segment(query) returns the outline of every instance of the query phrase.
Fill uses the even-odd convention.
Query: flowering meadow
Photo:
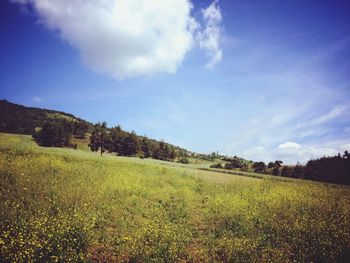
[[[38,147],[32,142],[30,136],[0,134],[0,262],[345,262],[350,249],[350,187],[297,180],[278,180],[278,177],[255,178],[169,165],[165,162],[155,162],[133,158],[120,158],[109,154],[101,157],[97,154],[76,150]]]

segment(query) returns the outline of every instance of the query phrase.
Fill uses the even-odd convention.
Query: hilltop
[[[42,127],[45,121],[51,119],[62,119],[73,122],[77,122],[86,124],[90,129],[92,126],[92,124],[71,114],[60,111],[31,107],[27,107],[23,105],[12,103],[6,100],[0,100],[0,132],[14,133],[21,134],[33,134],[36,127]]]

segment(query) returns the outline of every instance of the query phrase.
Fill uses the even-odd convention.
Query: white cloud
[[[340,145],[339,147],[342,152],[346,151],[350,151],[350,143],[348,143],[346,144]]]
[[[218,0],[214,0],[211,5],[207,8],[202,10],[203,19],[205,23],[205,28],[203,32],[198,32],[197,38],[200,48],[204,49],[207,55],[210,59],[207,65],[208,68],[211,68],[222,61],[222,51],[219,44],[220,40],[221,30],[221,26],[222,16],[221,11],[218,5]]]
[[[85,64],[96,71],[105,73],[117,78],[123,78],[161,73],[174,73],[194,44],[194,35],[199,26],[197,22],[190,14],[193,6],[190,0],[103,0],[99,1],[91,0],[10,0],[21,5],[32,5],[40,18],[40,22],[50,29],[58,31],[61,37],[71,45],[79,50],[82,59]],[[207,24],[201,44],[205,48],[213,55],[210,64],[216,64],[221,58],[221,51],[218,46],[218,36],[219,32],[217,28],[221,20],[220,11],[216,0],[209,8],[203,11],[204,19]]]
[[[295,142],[286,142],[281,144],[277,147],[280,149],[297,149],[301,148],[301,145]]]
[[[342,132],[346,132],[346,127],[344,130],[340,124],[339,128],[345,131],[333,130],[335,126],[329,126],[335,121],[346,121],[347,107],[339,105],[335,106],[325,113],[311,118],[308,115],[315,106],[314,104],[300,103],[300,100],[293,100],[299,104],[296,106],[290,103],[284,102],[283,98],[276,103],[269,101],[269,109],[265,112],[261,110],[242,126],[240,131],[235,134],[236,138],[231,142],[227,143],[223,151],[230,155],[237,155],[257,161],[261,160],[266,162],[279,159],[289,164],[294,164],[298,161],[304,163],[311,159],[318,158],[324,156],[333,156],[343,152],[349,147],[348,140],[342,140]],[[283,108],[283,113],[279,113],[281,108]],[[316,104],[317,107],[325,106]],[[304,142],[307,146],[299,142]],[[290,99],[290,96],[285,98]]]
[[[284,143],[279,145],[276,154],[279,159],[289,160],[292,159],[299,162],[304,163],[311,159],[319,158],[325,156],[332,156],[337,155],[339,151],[335,149],[327,147],[320,147],[306,146],[293,142],[286,142]]]

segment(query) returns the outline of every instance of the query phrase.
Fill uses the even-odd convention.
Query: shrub
[[[178,162],[184,164],[189,164],[189,159],[185,157],[181,158]]]
[[[210,165],[210,168],[217,168],[222,169],[223,167],[222,163],[218,163]]]
[[[234,159],[229,163],[228,162],[225,166],[225,169],[232,169],[239,168],[243,168],[244,164],[243,166],[243,163],[236,159]]]

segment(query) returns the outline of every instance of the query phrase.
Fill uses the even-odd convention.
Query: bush
[[[210,165],[210,168],[217,168],[222,169],[223,167],[222,163],[216,163],[218,164],[214,164]]]
[[[234,159],[229,163],[228,162],[225,166],[225,169],[232,169],[239,168],[243,168],[244,164],[243,166],[243,163],[236,159]]]
[[[185,164],[189,164],[189,159],[185,157],[181,158],[178,162],[179,163]]]
[[[137,154],[137,157],[141,159],[144,159],[145,157],[144,153],[142,152],[141,152]]]

